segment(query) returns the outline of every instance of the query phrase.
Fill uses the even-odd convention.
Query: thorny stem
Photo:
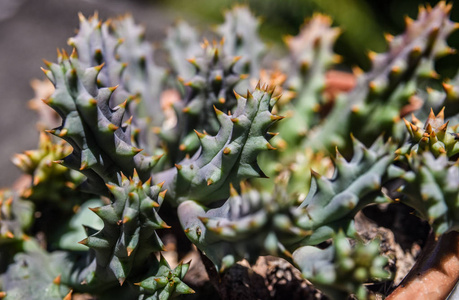
[[[421,255],[412,269],[399,285],[385,300],[419,299],[440,300],[446,299],[459,280],[459,232],[454,231],[441,236],[436,240],[433,231],[430,235],[426,245]]]

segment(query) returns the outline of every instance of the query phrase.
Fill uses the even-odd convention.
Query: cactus
[[[295,205],[288,196],[286,190],[279,185],[273,195],[266,193],[261,194],[254,189],[247,187],[241,182],[241,195],[231,185],[230,197],[221,207],[210,209],[191,200],[183,202],[178,208],[181,223],[188,238],[209,257],[219,271],[223,272],[241,259],[246,259],[251,263],[255,263],[258,257],[262,255],[272,255],[288,257],[292,256],[287,249],[294,241],[297,241],[312,233],[295,226],[299,215],[294,213]]]
[[[255,79],[259,77],[261,59],[266,49],[265,45],[260,39],[258,35],[258,31],[261,21],[254,17],[250,10],[244,6],[236,6],[225,13],[225,22],[217,28],[217,32],[225,39],[225,43],[223,45],[223,49],[227,55],[242,57],[236,64],[235,68],[242,73],[249,73],[251,78]]]
[[[123,172],[128,175],[132,175],[135,168],[143,179],[149,177],[149,172],[159,158],[149,157],[143,154],[139,154],[142,150],[132,146],[129,125],[129,121],[123,123],[123,117],[125,112],[126,102],[117,106],[113,110],[109,105],[110,98],[116,87],[98,88],[96,83],[98,74],[102,70],[102,66],[85,68],[80,65],[77,53],[74,51],[70,57],[65,51],[59,55],[59,64],[47,63],[50,70],[45,70],[45,74],[54,83],[56,90],[46,102],[64,119],[61,126],[48,132],[64,139],[72,145],[74,151],[61,162],[66,166],[81,171],[88,179],[88,186],[98,193],[105,193],[104,182],[117,182],[116,172]],[[101,140],[101,143],[96,143],[97,139]]]
[[[173,128],[167,129],[161,129],[157,131],[160,137],[166,142],[169,153],[174,163],[180,161],[186,153],[192,154],[197,150],[199,143],[194,131],[195,130],[205,131],[215,135],[220,128],[218,119],[214,111],[214,107],[226,113],[234,108],[236,102],[236,98],[233,93],[233,89],[243,76],[239,74],[234,70],[234,66],[238,60],[238,57],[227,56],[222,50],[222,46],[215,42],[211,44],[205,40],[201,54],[189,59],[189,63],[195,68],[195,74],[184,84],[187,88],[185,98],[182,102],[176,104],[175,110],[178,111],[176,124]],[[182,154],[173,152],[178,148]]]
[[[289,73],[289,78],[286,84],[288,90],[294,91],[295,95],[293,99],[283,108],[284,114],[290,116],[279,127],[281,137],[285,142],[287,146],[295,149],[294,145],[299,144],[308,131],[318,124],[320,107],[326,105],[327,99],[324,98],[323,91],[325,87],[325,72],[335,63],[339,61],[339,56],[333,53],[332,47],[340,32],[339,28],[331,28],[331,19],[322,15],[315,15],[303,25],[298,35],[294,37],[288,36],[285,40],[288,46],[291,56],[288,66],[292,69]]]
[[[90,263],[86,269],[78,270],[78,277],[70,279],[79,283],[85,281],[85,288],[89,288],[93,285],[104,283],[116,280],[122,285],[130,273],[137,268],[143,267],[150,253],[162,250],[164,246],[154,230],[169,227],[160,218],[156,211],[164,197],[165,192],[160,192],[162,186],[158,185],[151,186],[150,181],[142,183],[134,170],[134,175],[130,180],[122,175],[120,186],[113,184],[107,184],[114,199],[110,205],[90,209],[103,220],[104,228],[93,234],[88,234],[88,237],[79,242],[93,250],[89,252],[94,256],[95,263]],[[88,228],[88,233],[94,230]]]
[[[32,203],[19,198],[17,194],[10,190],[1,190],[0,193],[0,244],[18,241],[22,241],[28,238],[27,237],[24,232],[33,224],[33,216],[32,216],[34,207]],[[2,259],[6,259],[3,256]]]
[[[293,259],[299,266],[304,276],[323,289],[330,296],[335,299],[343,299],[350,293],[354,293],[358,299],[367,299],[367,292],[365,288],[362,284],[371,278],[387,279],[391,276],[383,267],[388,263],[387,258],[380,256],[379,244],[377,240],[374,240],[368,244],[358,242],[352,247],[343,232],[339,232],[333,239],[333,244],[325,249],[321,249],[309,246],[305,246],[298,249],[293,253]]]
[[[451,7],[441,1],[436,7],[421,8],[418,20],[407,19],[407,30],[397,37],[388,36],[388,52],[371,55],[372,69],[357,76],[356,86],[335,96],[327,93],[327,75],[340,61],[333,48],[340,31],[327,16],[316,14],[302,27],[298,36],[285,38],[290,57],[260,64],[267,47],[258,36],[259,22],[246,7],[237,6],[225,14],[225,22],[214,31],[222,41],[201,41],[198,31],[182,21],[171,29],[162,47],[167,53],[166,66],[158,67],[143,31],[130,16],[103,22],[96,15],[88,19],[80,15],[80,30],[68,42],[74,52],[58,51],[57,63],[45,62],[44,73],[54,85],[54,92],[44,100],[62,119],[61,125],[40,135],[38,149],[15,155],[13,161],[27,176],[22,189],[0,191],[0,299],[68,299],[79,293],[88,293],[100,299],[167,299],[194,292],[195,287],[186,274],[195,262],[174,264],[166,260],[163,238],[170,235],[177,239],[184,236],[199,249],[212,282],[228,282],[242,259],[254,265],[260,256],[271,255],[285,259],[332,299],[342,299],[353,293],[359,300],[371,297],[365,283],[391,279],[379,239],[364,243],[354,227],[354,216],[370,205],[400,202],[412,207],[418,216],[427,222],[439,240],[457,233],[459,226],[459,186],[458,154],[457,77],[440,85],[442,77],[434,72],[433,64],[438,57],[452,52],[445,41],[457,25],[447,18]],[[226,286],[220,285],[217,292],[224,296]]]
[[[419,216],[429,222],[438,236],[452,230],[457,230],[457,214],[458,190],[456,186],[459,172],[455,156],[458,152],[455,138],[457,125],[448,128],[448,122],[444,123],[444,108],[435,116],[432,110],[423,127],[421,121],[414,116],[412,122],[404,120],[411,139],[396,151],[398,162],[403,163],[392,170],[394,176],[401,177],[404,181],[396,190],[407,197],[403,201],[415,209]]]
[[[348,93],[337,98],[335,104],[324,122],[317,128],[311,131],[304,143],[310,145],[315,149],[329,149],[335,146],[343,148],[349,145],[347,136],[351,132],[365,143],[371,142],[383,131],[395,138],[399,139],[403,136],[397,136],[396,125],[400,118],[400,112],[403,107],[409,104],[410,99],[416,92],[416,88],[425,89],[420,82],[421,78],[437,76],[433,68],[433,60],[450,52],[450,48],[446,45],[445,38],[456,28],[454,23],[447,18],[451,7],[442,3],[436,7],[427,9],[421,8],[418,19],[416,20],[407,19],[407,27],[405,33],[396,37],[388,36],[388,52],[380,54],[371,53],[372,70],[359,76],[356,87]],[[377,110],[378,114],[368,113]]]
[[[166,260],[161,256],[158,269],[154,276],[152,276],[140,282],[134,284],[140,287],[141,295],[142,295],[139,300],[167,299],[173,295],[182,294],[190,294],[195,292],[185,284],[184,284],[182,280],[186,273],[190,265],[181,263],[173,270],[172,270]]]
[[[220,131],[214,136],[204,133],[196,132],[201,144],[200,150],[191,158],[186,158],[172,169],[159,173],[157,177],[166,180],[166,186],[169,191],[169,195],[175,205],[189,199],[206,204],[225,198],[229,191],[229,183],[237,185],[239,181],[246,178],[263,177],[264,175],[257,163],[257,155],[262,151],[276,149],[267,141],[273,136],[267,130],[272,124],[283,118],[270,112],[277,100],[272,94],[272,90],[258,86],[253,93],[248,92],[246,98],[236,94],[237,106],[230,116],[215,108],[215,113],[221,125]]]
[[[432,110],[424,125],[422,125],[422,122],[413,115],[413,119],[411,123],[404,119],[406,127],[409,133],[411,139],[411,143],[407,145],[410,148],[402,147],[397,154],[402,155],[406,152],[410,152],[413,151],[419,153],[423,152],[427,150],[437,157],[442,154],[452,157],[459,152],[459,146],[456,139],[457,131],[456,133],[458,125],[448,128],[448,122],[444,123],[444,108],[435,116]]]

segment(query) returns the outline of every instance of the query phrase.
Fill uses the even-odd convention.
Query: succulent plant
[[[195,74],[185,83],[185,99],[175,104],[173,108],[177,111],[176,122],[175,126],[171,128],[163,128],[156,131],[159,136],[165,141],[173,162],[177,162],[183,158],[186,153],[193,154],[199,146],[199,142],[194,130],[206,131],[211,134],[216,134],[220,127],[219,122],[214,110],[215,107],[226,113],[232,110],[236,103],[236,99],[233,90],[243,76],[234,70],[234,66],[238,60],[238,57],[228,56],[222,50],[222,45],[216,42],[212,43],[205,41],[202,46],[201,52],[195,57],[189,59],[188,61],[195,69]],[[173,153],[178,149],[180,153]]]
[[[123,172],[131,177],[135,168],[142,179],[148,178],[150,171],[158,159],[144,154],[139,154],[142,150],[132,146],[130,133],[129,122],[122,122],[125,111],[126,103],[121,104],[112,109],[109,105],[110,98],[116,87],[108,87],[98,88],[97,83],[97,77],[102,68],[102,66],[85,68],[80,65],[77,53],[74,51],[70,57],[65,51],[59,55],[59,64],[48,63],[49,70],[45,70],[45,73],[55,86],[55,91],[46,102],[64,119],[61,126],[48,132],[65,139],[73,148],[73,152],[62,161],[63,165],[82,172],[87,178],[88,187],[93,189],[97,193],[106,193],[105,182],[117,181],[116,172]]]
[[[10,190],[0,190],[0,197],[0,244],[3,244],[16,241],[22,241],[27,239],[26,231],[33,224],[33,213],[34,207],[32,203],[19,198],[15,192]],[[2,260],[6,258],[3,256]]]
[[[405,152],[413,152],[421,153],[427,150],[437,157],[442,154],[446,154],[448,157],[452,157],[459,152],[459,146],[456,139],[458,125],[448,128],[449,121],[445,123],[444,120],[444,108],[435,116],[432,110],[429,116],[424,124],[413,115],[412,122],[409,122],[404,119],[411,140],[409,144],[397,151],[397,154],[401,155]]]
[[[299,266],[304,276],[323,289],[326,293],[334,299],[341,299],[346,298],[349,293],[354,293],[358,299],[367,299],[367,291],[362,284],[372,278],[387,279],[390,277],[390,273],[384,269],[388,262],[387,258],[380,255],[379,243],[376,239],[367,244],[359,242],[352,246],[346,238],[343,232],[339,232],[333,239],[333,244],[325,249],[321,249],[310,246],[305,246],[298,249],[293,253],[293,259]]]
[[[258,257],[262,255],[273,255],[287,257],[292,256],[286,247],[312,233],[302,229],[295,224],[299,218],[295,211],[295,201],[288,197],[285,187],[277,186],[274,194],[262,193],[241,183],[241,195],[231,185],[230,197],[223,205],[217,208],[209,209],[202,205],[191,200],[183,202],[178,208],[181,224],[187,236],[215,265],[221,273],[242,259],[246,259],[251,263],[255,263]]]
[[[452,6],[441,3],[433,8],[421,8],[417,20],[406,19],[407,25],[405,33],[395,37],[387,36],[389,50],[385,53],[378,54],[370,53],[373,67],[370,71],[359,76],[356,85],[353,90],[338,97],[332,109],[324,121],[307,135],[304,143],[309,145],[315,149],[329,149],[335,146],[343,148],[349,145],[347,134],[352,133],[365,143],[371,143],[383,131],[394,138],[401,139],[403,136],[397,136],[396,125],[399,121],[402,108],[410,104],[410,100],[416,93],[418,88],[425,89],[420,82],[420,78],[431,77],[437,77],[433,67],[434,59],[450,53],[450,49],[444,40],[456,29],[455,23],[447,18]],[[375,111],[379,113],[368,113]]]
[[[367,206],[382,203],[404,203],[412,207],[420,218],[426,220],[439,240],[457,234],[459,215],[458,125],[457,104],[457,77],[439,86],[443,78],[433,70],[437,57],[453,52],[445,42],[457,25],[447,18],[452,6],[441,1],[436,7],[421,8],[418,20],[407,19],[407,30],[397,37],[388,36],[388,52],[371,55],[372,69],[355,75],[358,81],[351,90],[344,89],[337,95],[329,93],[328,73],[340,62],[332,48],[341,30],[331,26],[331,18],[317,14],[305,23],[298,36],[285,38],[290,56],[273,63],[261,61],[267,47],[258,36],[259,22],[246,7],[237,6],[225,14],[225,23],[214,30],[222,41],[200,42],[199,32],[182,21],[171,29],[162,47],[167,53],[167,66],[158,67],[154,58],[154,50],[145,39],[144,31],[130,16],[103,22],[96,15],[87,19],[80,14],[80,30],[68,42],[74,52],[58,51],[57,63],[46,62],[44,73],[54,86],[54,91],[45,101],[62,119],[62,125],[41,134],[38,149],[15,155],[13,161],[28,176],[21,190],[4,189],[0,193],[0,299],[70,299],[76,293],[89,293],[100,299],[164,300],[194,292],[185,276],[191,263],[169,263],[161,252],[166,250],[161,237],[171,234],[178,239],[184,234],[200,250],[208,272],[218,279],[231,280],[231,269],[244,258],[253,265],[260,256],[269,255],[285,258],[331,298],[342,299],[353,293],[359,299],[370,297],[364,283],[390,279],[378,239],[364,245],[354,227],[354,217]],[[402,118],[413,112],[411,121]]]
[[[177,204],[190,199],[205,204],[224,199],[229,193],[229,184],[233,183],[236,187],[242,179],[265,176],[257,163],[257,156],[261,151],[274,150],[268,140],[273,136],[267,131],[271,125],[283,117],[270,113],[278,98],[272,97],[272,90],[258,86],[253,93],[248,92],[246,98],[237,94],[237,105],[231,114],[226,114],[215,108],[215,113],[221,126],[219,131],[215,136],[205,133],[196,132],[201,144],[200,150],[191,158],[186,158],[173,168],[157,174],[157,178],[166,179],[166,186],[169,191],[168,195],[173,203]]]
[[[259,37],[258,33],[260,22],[252,13],[248,7],[244,6],[236,6],[225,12],[225,21],[217,28],[217,32],[224,38],[223,50],[228,55],[240,57],[240,59],[236,64],[235,68],[241,73],[249,73],[251,78],[258,79],[263,55],[266,51],[266,47]]]

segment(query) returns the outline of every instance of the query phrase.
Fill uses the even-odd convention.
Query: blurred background
[[[183,19],[203,30],[210,25],[217,24],[223,21],[223,11],[238,3],[249,5],[254,14],[262,18],[261,35],[264,40],[275,46],[283,47],[282,37],[288,34],[295,35],[305,18],[309,17],[315,12],[321,12],[331,16],[335,24],[344,30],[337,43],[335,51],[346,58],[343,62],[343,67],[359,66],[364,69],[370,68],[366,53],[370,50],[378,52],[385,50],[384,33],[398,34],[404,29],[404,16],[416,17],[419,5],[429,3],[433,6],[439,1],[397,0],[247,0],[243,1],[229,0],[0,0],[0,155],[0,188],[10,186],[22,173],[10,162],[13,154],[37,147],[38,133],[35,125],[37,118],[36,113],[27,108],[27,101],[35,96],[30,84],[33,78],[44,79],[40,67],[44,66],[42,59],[56,61],[56,48],[68,48],[67,39],[75,34],[75,30],[78,26],[78,11],[90,17],[96,10],[102,20],[131,12],[136,22],[146,27],[146,38],[152,42],[160,42],[164,38],[166,28],[178,19]],[[443,75],[450,77],[456,73],[459,60],[457,56],[441,59],[437,64],[437,69]],[[459,49],[459,33],[455,33],[450,37],[449,45]],[[459,21],[459,4],[452,9],[451,19]]]

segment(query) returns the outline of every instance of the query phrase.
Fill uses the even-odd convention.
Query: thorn
[[[231,118],[231,121],[234,123],[238,123],[239,121],[239,119],[237,118]]]
[[[412,56],[417,57],[421,55],[422,54],[422,50],[420,46],[416,46],[412,48],[411,54]]]
[[[161,227],[165,229],[168,229],[172,227],[170,226],[166,223],[164,221],[161,223]]]
[[[160,197],[164,199],[167,192],[167,189],[162,191],[157,195]]]
[[[5,235],[7,238],[13,239],[14,238],[14,234],[10,231],[7,231]]]
[[[118,280],[120,284],[120,286],[122,286],[126,278],[122,277],[118,278]]]
[[[51,105],[49,104],[52,103],[52,99],[50,98],[46,99],[41,99],[42,102],[47,105]]]
[[[180,144],[179,146],[179,150],[181,151],[185,151],[186,150],[186,146],[184,144]]]
[[[432,108],[431,108],[428,118],[429,119],[435,119],[435,115]]]
[[[165,181],[161,182],[156,185],[160,187],[158,188],[162,188],[165,182]],[[151,180],[151,177],[150,178]]]
[[[61,276],[60,274],[54,278],[53,283],[57,285],[60,285],[61,281]]]
[[[68,129],[64,128],[65,129],[62,129],[58,135],[59,137],[63,137],[67,135],[68,133]]]
[[[94,68],[97,72],[101,72],[99,71],[104,67],[105,63],[104,61],[103,63],[99,65],[94,67]]]
[[[447,127],[449,122],[449,119],[447,122],[440,126],[437,130],[438,132],[442,131],[446,132]]]
[[[127,99],[122,103],[115,107],[115,109],[121,109],[125,108],[128,102],[129,98]]]
[[[283,252],[284,255],[291,259],[293,259],[293,255],[287,250],[285,249]]]
[[[393,66],[391,70],[391,73],[395,75],[396,75],[400,74],[401,70],[400,66]]]
[[[145,149],[135,148],[137,147],[132,147],[132,151],[136,154],[137,154],[143,151]]]
[[[175,165],[176,168],[179,172],[182,168],[182,165],[176,164]]]
[[[355,77],[358,77],[364,74],[363,68],[362,70],[361,68],[357,66],[353,66],[352,68],[352,72]]]
[[[210,218],[206,217],[198,216],[198,219],[205,225],[208,223],[209,219]]]
[[[433,133],[433,129],[430,123],[428,124],[427,125],[425,129],[425,133],[424,134],[428,133],[429,134]]]
[[[153,160],[156,162],[157,162],[165,155],[163,154],[158,154],[160,155],[153,156]]]
[[[43,60],[44,63],[49,69],[52,65],[52,63],[44,59]],[[45,73],[47,73],[45,72],[50,70],[46,70],[42,68],[41,68]]]
[[[88,209],[97,214],[100,210],[102,208],[98,207],[94,207],[96,208],[90,208]]]
[[[440,73],[439,75],[436,71],[432,70],[431,70],[428,75],[430,78],[435,79],[439,79],[440,77]]]
[[[405,24],[406,27],[410,26],[413,22],[413,18],[412,20],[409,16],[405,16],[404,18]]]
[[[239,94],[234,90],[233,91],[233,92],[237,100],[241,98],[242,98],[244,97]]]
[[[82,23],[86,21],[86,19],[82,13],[80,12],[78,12],[79,23],[80,22]]]
[[[284,116],[271,115],[271,120],[274,121],[281,120],[285,118]]]
[[[144,183],[144,185],[149,186],[151,186],[152,178],[153,177],[149,177],[148,180],[147,179]]]
[[[87,246],[88,242],[88,238],[86,238],[82,240],[77,243]]]
[[[224,154],[227,155],[231,153],[231,149],[229,147],[225,147],[223,151]]]
[[[310,170],[311,172],[311,176],[317,179],[319,179],[323,176],[312,169]]]
[[[371,61],[374,61],[376,57],[378,54],[375,52],[370,50],[369,52],[368,50],[368,56]]]
[[[98,102],[97,101],[96,99],[92,98],[90,99],[89,100],[89,104],[93,105],[91,106],[96,106]]]
[[[85,162],[82,162],[79,170],[81,171],[87,169],[88,167],[88,162],[84,161]]]
[[[194,130],[194,131],[198,137],[200,139],[204,138],[206,135],[197,131],[198,130]]]
[[[62,299],[65,300],[71,300],[72,298],[72,296],[73,290],[70,290],[68,294]]]
[[[277,148],[273,147],[270,143],[266,143],[266,146],[268,150],[277,150]]]
[[[267,132],[268,135],[272,137],[276,136],[280,133],[268,132]]]
[[[209,186],[214,183],[212,179],[209,178],[207,181],[207,186]]]
[[[393,35],[388,33],[384,33],[384,37],[387,42],[390,43],[393,41],[394,37]]]
[[[131,219],[130,217],[126,216],[124,216],[122,222],[124,224],[128,223]]]
[[[441,110],[437,115],[436,118],[440,118],[440,119],[444,120],[444,113],[445,107],[443,106]]]
[[[218,116],[222,114],[223,114],[223,112],[217,108],[216,108],[215,104],[213,107],[216,114]]]
[[[106,186],[108,189],[112,191],[113,190],[116,188],[115,185],[112,185],[107,183]]]
[[[132,124],[132,120],[134,117],[135,116],[131,116],[126,122],[125,121],[123,125],[125,126],[128,126]]]
[[[454,92],[454,88],[453,85],[445,83],[442,83],[442,84],[444,91],[448,94],[452,94],[450,93]]]
[[[404,118],[403,119],[404,122],[407,128],[408,127],[410,126],[410,122],[408,121]]]
[[[230,183],[230,195],[231,197],[235,197],[239,196],[239,195],[234,187],[232,183]]]
[[[186,59],[187,61],[196,67],[200,67],[199,66],[197,63],[195,58],[189,58],[191,59]]]
[[[137,179],[138,181],[139,177],[139,176],[137,171],[134,167],[133,174],[133,179]]]
[[[108,126],[108,129],[113,132],[117,130],[119,127],[112,123],[111,122]]]

